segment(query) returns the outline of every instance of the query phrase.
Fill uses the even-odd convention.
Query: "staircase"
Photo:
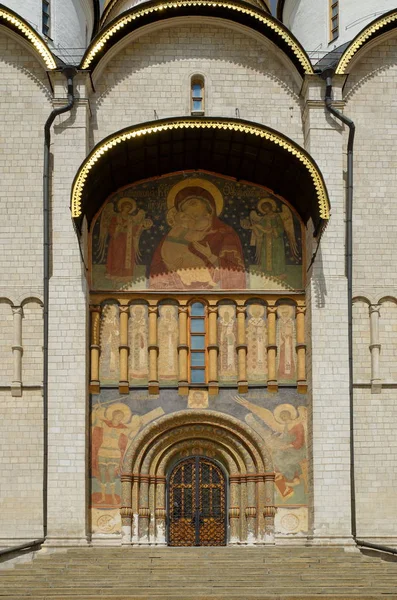
[[[339,548],[314,547],[308,548],[288,547],[262,548],[203,548],[98,548],[76,549],[48,554],[39,554],[31,563],[19,564],[12,568],[0,571],[0,600],[33,599],[92,600],[96,597],[102,600],[234,600],[276,600],[284,598],[289,600],[336,599],[397,600],[397,561],[385,555],[370,556],[359,552],[345,552]]]

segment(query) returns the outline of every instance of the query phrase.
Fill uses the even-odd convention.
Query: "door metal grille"
[[[209,459],[196,456],[179,462],[172,471],[169,481],[168,499],[169,515],[168,541],[170,546],[219,546],[226,545],[226,483],[224,474],[218,465]]]

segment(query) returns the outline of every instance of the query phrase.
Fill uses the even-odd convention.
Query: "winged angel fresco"
[[[100,217],[99,236],[97,246],[97,259],[102,264],[106,258],[106,278],[120,281],[129,281],[133,278],[135,267],[140,261],[141,257],[139,249],[140,238],[143,231],[149,229],[153,226],[153,221],[146,217],[146,212],[142,209],[137,210],[136,201],[130,198],[125,197],[117,200],[117,212],[114,208],[114,204],[110,202],[106,205]]]
[[[234,400],[251,412],[245,416],[245,421],[262,437],[272,453],[276,475],[275,485],[284,500],[293,495],[295,487],[302,483],[307,490],[307,449],[306,445],[307,435],[307,409],[304,405],[297,408],[290,404],[281,404],[275,407],[273,412],[266,408],[255,404],[240,396],[235,396]]]
[[[252,230],[251,239],[251,246],[255,246],[256,250],[256,264],[260,267],[261,271],[281,278],[286,274],[286,252],[284,240],[284,232],[288,240],[290,256],[298,263],[300,255],[299,249],[296,238],[293,218],[292,213],[286,204],[282,204],[281,212],[278,211],[275,201],[271,198],[265,198],[258,201],[257,210],[252,210],[249,217],[241,220],[241,227]]]

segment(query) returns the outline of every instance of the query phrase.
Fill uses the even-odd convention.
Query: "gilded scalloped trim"
[[[397,12],[380,18],[364,29],[345,51],[342,55],[337,66],[335,73],[339,75],[344,75],[349,64],[353,57],[365,42],[376,32],[392,22],[397,20]]]
[[[0,18],[10,23],[20,31],[29,41],[41,56],[48,69],[54,69],[58,67],[52,54],[39,35],[25,23],[12,14],[3,9],[0,9]]]
[[[279,135],[256,126],[231,122],[216,121],[201,119],[196,121],[188,120],[169,122],[162,124],[149,126],[115,135],[99,146],[83,165],[80,170],[73,186],[72,193],[71,209],[73,218],[81,217],[82,211],[81,206],[84,187],[89,173],[97,161],[112,148],[125,141],[138,137],[168,130],[185,128],[198,129],[221,129],[246,133],[269,140],[298,158],[304,165],[309,172],[315,188],[318,201],[320,217],[325,220],[329,220],[330,214],[328,196],[321,176],[317,168],[310,158],[297,147]]]
[[[312,74],[313,69],[309,59],[305,53],[286,31],[271,18],[252,8],[248,8],[233,4],[229,2],[205,0],[176,0],[141,9],[136,12],[121,16],[119,20],[102,33],[99,39],[90,50],[84,60],[81,67],[83,69],[88,69],[94,58],[116,32],[124,27],[131,22],[136,20],[151,13],[180,7],[191,6],[206,6],[221,7],[248,15],[256,19],[274,31],[286,42],[293,52],[302,66],[305,73]]]

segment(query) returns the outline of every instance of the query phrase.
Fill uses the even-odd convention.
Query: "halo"
[[[278,305],[277,308],[277,316],[280,317],[281,309],[289,308],[289,318],[293,317],[295,312],[295,307],[291,305],[287,304],[282,304],[284,305]]]
[[[248,313],[252,316],[254,317],[252,310],[254,307],[257,311],[259,308],[259,317],[261,317],[264,315],[265,309],[264,305],[258,304],[250,304],[252,305],[248,305]]]
[[[284,424],[285,422],[280,419],[280,414],[284,411],[288,411],[292,417],[292,421],[296,419],[298,415],[297,410],[293,405],[289,404],[280,404],[275,408],[273,412],[275,420],[280,424]]]
[[[120,212],[120,210],[122,205],[127,203],[130,204],[131,208],[128,214],[131,214],[136,208],[136,202],[134,199],[127,197],[121,197],[117,202],[117,207]]]
[[[276,211],[277,207],[275,202],[271,197],[268,197],[260,199],[257,205],[258,209],[261,210],[260,206],[264,203],[270,204],[272,207],[273,211]]]
[[[178,192],[187,187],[200,187],[204,189],[210,193],[213,197],[215,202],[217,216],[222,213],[223,207],[223,198],[219,188],[209,181],[205,179],[199,178],[189,178],[181,181],[174,185],[169,192],[167,198],[167,205],[168,209],[174,208],[175,204],[175,199]]]
[[[220,306],[219,305],[218,312],[219,316],[222,317],[223,317],[226,312],[230,313],[231,317],[234,318],[235,318],[235,307],[231,304],[225,304]]]
[[[112,416],[115,411],[120,411],[124,414],[122,423],[123,422],[124,423],[128,422],[131,418],[132,414],[130,409],[126,404],[118,402],[117,402],[113,404],[112,404],[106,409],[105,414],[105,418],[109,420],[113,417]]]

